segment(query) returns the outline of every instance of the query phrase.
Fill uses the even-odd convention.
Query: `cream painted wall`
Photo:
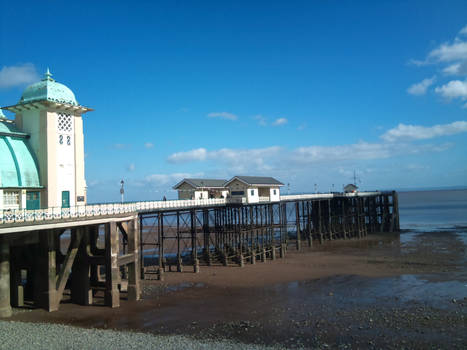
[[[86,204],[87,200],[87,187],[85,177],[85,170],[84,147],[84,139],[83,124],[83,120],[81,115],[75,115],[73,119],[74,119],[75,154],[75,183],[76,195],[75,200],[79,196],[84,197],[84,202],[76,202],[77,205],[82,205]]]
[[[55,113],[55,119],[50,122],[55,124],[56,135],[53,141],[49,139],[49,144],[53,143],[55,148],[56,158],[56,165],[55,170],[56,174],[55,193],[56,196],[55,201],[58,205],[55,206],[62,206],[62,192],[67,191],[69,192],[70,206],[76,206],[76,191],[75,156],[74,117],[66,114],[62,112],[62,118],[69,118],[71,121],[71,131],[59,129],[58,120],[60,113]],[[49,183],[49,188],[53,185]]]
[[[81,115],[72,115],[68,112],[52,109],[33,109],[16,115],[16,122],[19,129],[30,135],[29,143],[36,157],[39,168],[40,184],[46,188],[41,193],[41,207],[62,207],[62,191],[70,191],[70,206],[76,205],[77,196],[83,196],[85,200],[82,204],[86,204],[86,188],[84,158],[84,142],[83,123]],[[58,123],[59,113],[71,115],[72,130],[58,130]],[[60,134],[63,137],[60,145]]]
[[[254,187],[249,187],[247,190],[247,202],[250,203],[258,203],[259,201],[259,193],[258,188]]]
[[[197,190],[194,192],[195,198],[193,199],[208,199],[208,195],[209,195],[208,191],[205,191]]]
[[[280,201],[280,188],[278,187],[271,187],[270,190],[270,201]],[[275,194],[274,195],[274,190],[277,193]]]

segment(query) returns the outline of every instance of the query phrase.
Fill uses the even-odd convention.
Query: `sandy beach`
[[[430,348],[461,349],[467,346],[466,322],[467,318],[467,264],[465,244],[458,233],[467,231],[466,227],[459,227],[454,231],[430,232],[403,232],[399,235],[389,234],[371,235],[362,240],[334,241],[304,249],[300,253],[289,247],[286,258],[241,267],[202,266],[200,274],[194,274],[189,266],[183,273],[166,273],[164,281],[145,281],[143,285],[143,300],[138,302],[123,301],[119,310],[99,306],[83,307],[63,302],[58,312],[50,313],[40,310],[16,312],[11,321],[56,323],[81,327],[143,332],[158,335],[182,335],[201,340],[231,340],[246,349],[253,344],[293,348],[378,348],[397,349],[404,348],[423,349]]]

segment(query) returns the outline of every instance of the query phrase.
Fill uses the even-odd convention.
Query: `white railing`
[[[67,208],[58,207],[34,210],[17,209],[15,210],[0,210],[0,224],[7,224],[19,222],[30,222],[65,219],[91,217],[120,214],[144,211],[157,209],[182,208],[205,206],[225,205],[228,200],[221,198],[213,199],[183,200],[151,201],[124,203],[118,203],[96,204],[78,206]]]
[[[282,195],[281,194],[280,199],[284,201],[289,200],[294,200],[315,199],[329,198],[338,197],[343,197],[341,196],[350,197],[358,197],[371,196],[376,195],[382,193],[378,191],[373,191],[371,192],[365,192],[343,193],[320,193],[310,194],[288,195]]]
[[[215,198],[213,199],[182,200],[150,201],[123,203],[118,203],[96,204],[77,206],[69,208],[64,208],[58,207],[34,210],[16,209],[8,209],[0,210],[0,225],[5,224],[42,221],[66,219],[91,217],[148,211],[156,209],[187,208],[205,206],[220,206],[228,203],[243,204],[247,203],[246,198]],[[286,195],[280,196],[280,201],[331,198],[335,196],[345,196],[349,197],[358,196],[368,196],[380,194],[382,192],[358,192],[356,193],[322,193],[312,194]],[[260,202],[270,201],[270,197],[259,197]]]

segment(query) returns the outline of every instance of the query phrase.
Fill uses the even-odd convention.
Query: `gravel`
[[[97,349],[101,350],[108,349],[136,349],[140,350],[147,349],[181,349],[185,350],[194,349],[233,349],[272,350],[281,349],[281,347],[260,346],[223,340],[197,340],[189,337],[177,335],[154,335],[145,333],[116,331],[112,330],[90,329],[55,324],[0,321],[0,332],[1,338],[0,349],[20,349],[24,350],[31,349]]]

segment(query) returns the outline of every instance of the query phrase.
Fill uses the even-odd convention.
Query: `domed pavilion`
[[[14,121],[6,118],[0,109],[0,210],[27,209],[35,209],[51,207],[68,207],[86,204],[86,185],[84,173],[84,140],[82,115],[92,109],[80,105],[71,89],[53,79],[48,68],[43,79],[27,87],[16,105],[1,108],[15,113]]]

